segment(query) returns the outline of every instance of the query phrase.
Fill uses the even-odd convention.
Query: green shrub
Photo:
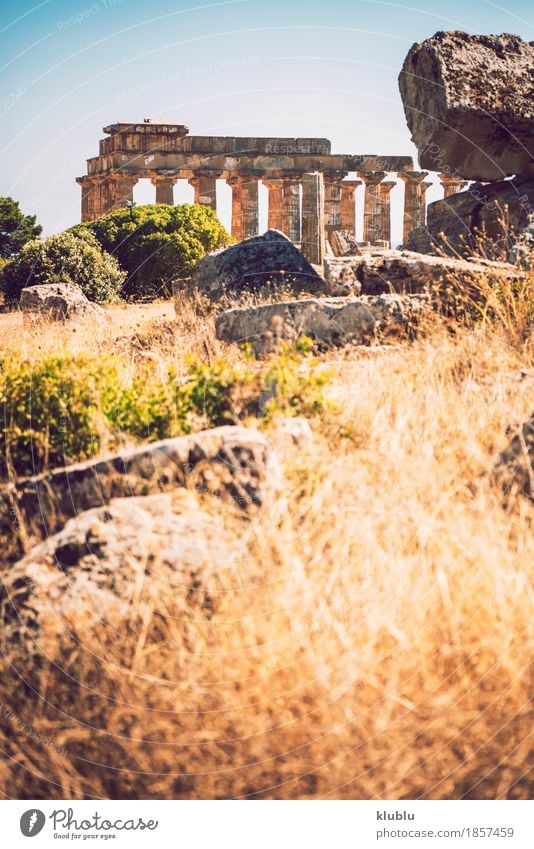
[[[104,250],[112,254],[128,274],[122,289],[122,296],[131,300],[145,300],[168,296],[171,292],[171,280],[189,276],[195,264],[208,252],[228,244],[231,238],[219,221],[211,208],[199,205],[174,205],[142,205],[131,210],[124,208],[93,221],[77,225],[70,231],[78,235],[89,232],[94,235]]]
[[[97,240],[88,232],[78,236],[70,232],[66,232],[48,237],[44,240],[34,240],[27,243],[16,257],[5,265],[2,275],[2,284],[6,301],[13,302],[19,299],[21,290],[27,286],[47,284],[59,280],[67,280],[78,286],[90,300],[100,303],[116,300],[126,275],[120,268],[118,262],[101,248]]]
[[[105,448],[113,450],[129,439],[149,442],[225,424],[235,424],[253,418],[263,418],[268,422],[275,414],[312,415],[323,412],[327,405],[322,391],[329,374],[316,370],[314,362],[304,358],[305,342],[297,348],[287,348],[267,364],[246,363],[233,366],[221,358],[210,365],[191,359],[185,378],[178,378],[172,366],[161,374],[153,363],[142,363],[130,377],[119,360],[81,356],[48,357],[37,363],[12,357],[0,361],[0,479],[37,474],[48,469],[89,458]]]
[[[34,239],[40,235],[42,231],[41,225],[36,224],[36,216],[25,215],[19,208],[19,204],[10,197],[0,197],[0,257],[8,259],[16,255],[27,242]]]

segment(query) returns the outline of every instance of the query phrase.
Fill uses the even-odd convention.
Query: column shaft
[[[324,174],[325,229],[326,237],[328,240],[332,232],[341,229],[341,199],[342,195],[341,184],[344,175],[332,175]]]
[[[318,172],[304,174],[302,182],[303,190],[302,219],[302,234],[301,245],[302,253],[309,262],[316,265],[322,265],[324,260],[325,246],[324,203],[324,183],[322,173]]]
[[[380,215],[380,231],[379,240],[387,242],[387,246],[391,248],[391,222],[390,195],[391,189],[396,185],[395,181],[385,181],[380,183],[378,187],[379,191]]]
[[[283,181],[280,179],[264,179],[263,183],[268,190],[268,228],[278,230],[287,234],[285,230],[283,187]]]
[[[300,193],[300,180],[290,179],[283,179],[283,208],[284,212],[283,231],[294,243],[300,243],[301,239]]]
[[[156,190],[156,204],[161,204],[174,205],[174,195],[173,188],[177,178],[160,175],[156,175],[150,179]]]
[[[356,221],[355,198],[355,194],[357,186],[362,184],[360,180],[352,180],[341,182],[341,206],[340,210],[341,222],[341,229],[348,231],[354,235],[356,232]]]
[[[239,175],[228,179],[229,183],[232,187],[232,234],[236,239],[241,240],[257,235],[259,227],[258,214],[258,177]]]
[[[194,188],[195,193],[194,198],[194,203],[197,204],[209,206],[216,211],[216,181],[219,174],[206,174],[198,173],[188,180]]]
[[[425,226],[426,218],[426,207],[425,198],[426,190],[432,184],[423,182],[429,172],[399,172],[399,176],[405,184],[404,210],[403,227],[403,242],[408,243],[412,229]]]
[[[372,244],[382,239],[382,222],[381,201],[379,185],[386,175],[386,172],[380,171],[361,174],[362,180],[365,184],[364,207],[364,228],[363,237],[364,241],[368,241]]]
[[[444,198],[448,198],[452,195],[459,193],[468,185],[468,181],[463,180],[459,177],[456,177],[452,175],[439,173],[438,176],[443,187],[444,191]]]

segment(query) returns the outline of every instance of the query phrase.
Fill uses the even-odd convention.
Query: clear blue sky
[[[528,0],[450,0],[446,3],[412,0],[414,5],[373,0],[199,0],[2,0],[1,34],[1,195],[12,195],[26,212],[36,212],[47,233],[58,231],[80,220],[80,193],[74,177],[85,173],[85,159],[96,154],[102,127],[116,121],[138,121],[145,117],[166,118],[188,125],[192,134],[318,136],[331,138],[335,153],[415,154],[406,126],[397,85],[398,71],[411,44],[444,29],[491,33],[512,32],[534,40],[534,13]],[[137,191],[137,200],[151,200],[153,188],[146,184]]]

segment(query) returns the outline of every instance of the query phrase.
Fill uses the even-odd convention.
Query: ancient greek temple
[[[414,171],[412,157],[357,154],[332,154],[330,141],[323,138],[270,138],[191,136],[187,127],[178,124],[154,122],[146,118],[141,124],[117,123],[104,128],[107,137],[99,142],[99,155],[88,160],[88,174],[77,179],[82,191],[82,221],[93,220],[133,201],[133,190],[139,179],[149,178],[156,187],[156,203],[174,204],[174,185],[180,180],[187,180],[194,188],[195,203],[208,205],[216,210],[216,180],[225,180],[232,190],[232,235],[239,240],[258,234],[258,185],[260,180],[268,191],[268,226],[282,231],[297,244],[310,262],[321,264],[327,243],[331,243],[336,232],[356,233],[355,191],[358,186],[364,185],[363,214],[363,240],[388,248],[391,237],[390,193],[397,180],[386,179],[392,172],[404,185],[403,241],[407,242],[412,228],[424,225],[426,212],[425,195],[430,182],[425,181],[428,171]],[[465,183],[447,175],[440,175],[446,196],[461,191]],[[358,179],[347,179],[354,172]]]

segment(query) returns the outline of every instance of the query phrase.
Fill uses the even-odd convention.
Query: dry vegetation
[[[212,581],[217,613],[209,620],[191,613],[179,598],[132,607],[130,617],[105,630],[92,620],[72,623],[76,643],[67,650],[52,646],[38,694],[32,694],[5,658],[3,674],[1,793],[10,797],[223,798],[528,798],[532,627],[530,572],[534,557],[531,504],[519,502],[506,512],[486,472],[504,443],[506,427],[531,415],[534,387],[534,346],[516,306],[493,321],[453,332],[443,324],[424,339],[379,350],[355,349],[327,359],[334,375],[329,391],[339,408],[312,423],[315,441],[307,447],[290,448],[276,429],[271,434],[283,460],[288,486],[285,496],[248,522],[227,507],[206,500],[205,509],[223,515],[230,534],[251,553],[238,572],[222,567]],[[145,355],[175,360],[191,349],[207,360],[218,352],[209,317],[185,311],[175,335],[169,332],[170,306],[164,304],[113,311],[110,323],[89,333],[78,326],[66,330],[61,344],[75,350],[120,350],[125,357]],[[57,329],[4,334],[2,344],[36,357],[59,346]],[[2,329],[21,316],[2,317]],[[46,738],[38,743],[28,729]]]

